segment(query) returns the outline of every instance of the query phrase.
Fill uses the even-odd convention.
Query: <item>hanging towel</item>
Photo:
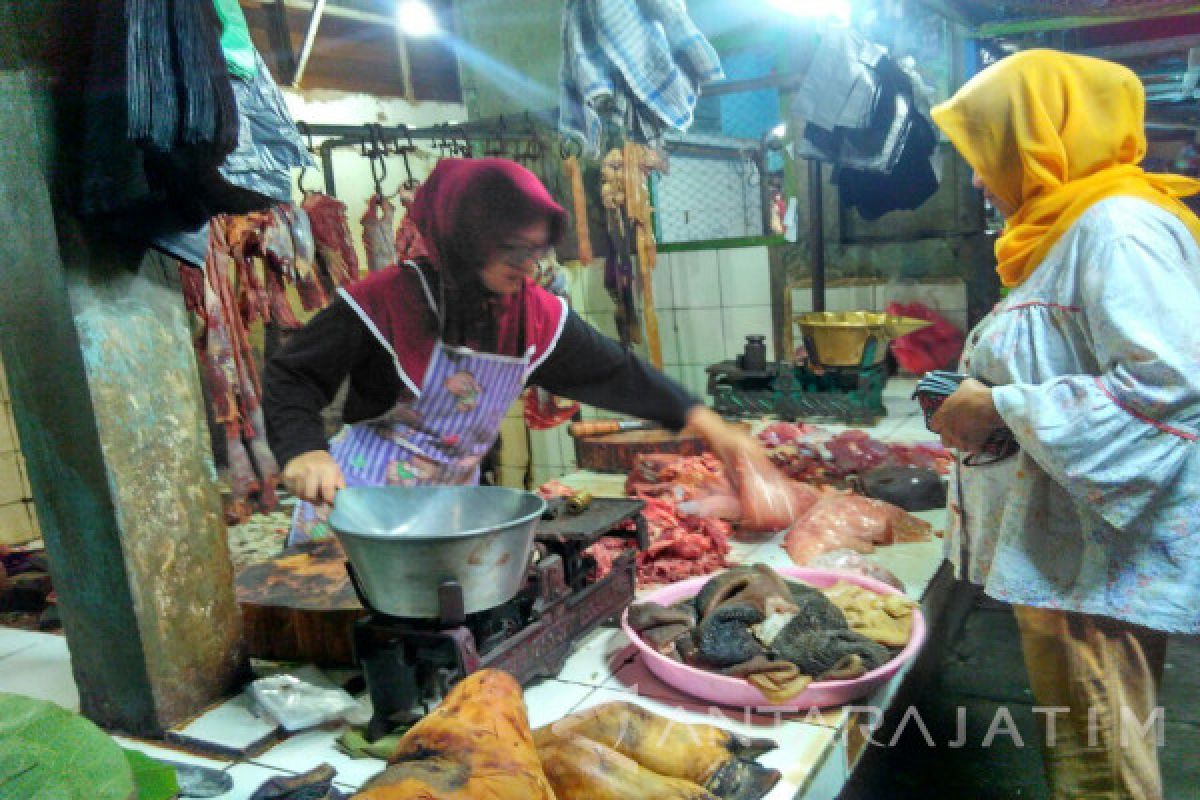
[[[569,0],[564,11],[562,34],[564,54],[561,72],[560,131],[581,140],[591,154],[599,153],[605,117],[622,126],[631,137],[649,143],[657,141],[665,127],[683,131],[691,125],[701,85],[725,77],[717,54],[688,16],[682,0]]]
[[[836,128],[858,129],[868,126],[878,90],[875,68],[886,52],[884,48],[864,39],[851,29],[829,26],[822,29],[819,44],[793,100],[791,111],[794,116],[825,131],[832,131]]]

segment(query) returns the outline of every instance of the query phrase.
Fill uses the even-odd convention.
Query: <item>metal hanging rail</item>
[[[412,145],[414,140],[428,141],[457,155],[469,155],[472,151],[472,142],[495,143],[509,141],[526,141],[533,138],[557,134],[557,108],[460,123],[447,123],[413,128],[403,124],[388,126],[370,123],[359,124],[297,123],[298,128],[307,136],[325,138],[316,149],[321,161],[326,193],[337,196],[332,155],[334,149],[351,147],[358,148],[369,147],[376,157],[409,154],[415,149]]]

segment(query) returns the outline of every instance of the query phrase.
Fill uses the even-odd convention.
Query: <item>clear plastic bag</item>
[[[861,553],[848,548],[843,548],[822,553],[810,560],[807,565],[816,568],[831,569],[866,576],[880,581],[903,591],[905,587],[901,581],[891,572]]]
[[[283,726],[289,732],[299,731],[343,718],[359,709],[359,703],[345,690],[338,688],[322,688],[290,674],[278,674],[255,680],[251,685],[251,694],[260,710]]]

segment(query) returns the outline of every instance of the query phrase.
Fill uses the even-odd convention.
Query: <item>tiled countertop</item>
[[[774,738],[781,746],[758,760],[779,770],[783,777],[770,799],[830,800],[838,795],[850,773],[856,723],[843,708],[816,713],[775,716],[712,707],[669,688],[647,671],[620,630],[605,626],[581,640],[557,677],[527,686],[525,696],[532,726],[548,724],[572,711],[615,699],[630,700],[674,719],[711,722],[746,734]],[[338,786],[351,792],[384,767],[382,760],[353,759],[338,753],[333,744],[341,730],[317,729],[274,740],[271,725],[256,717],[243,696],[219,706],[178,731],[229,755],[217,757],[122,737],[120,744],[177,761],[187,761],[224,770],[234,779],[234,789],[216,800],[246,800],[267,778],[303,772],[326,762],[336,769]],[[77,711],[80,702],[70,669],[70,658],[64,637],[0,628],[0,690],[45,698]],[[942,561],[942,542],[936,538],[930,542],[881,547],[872,558],[901,578],[909,595],[920,601]],[[877,438],[894,441],[922,441],[930,438],[911,399],[912,382],[891,382],[884,394],[891,414],[870,432]],[[783,566],[791,564],[778,535],[765,541],[734,544],[733,560]],[[621,496],[625,477],[575,472],[562,480],[600,496]],[[906,677],[904,672],[859,704],[885,709]],[[941,529],[944,511],[920,515]]]
[[[547,720],[612,699],[631,699],[659,713],[683,720],[701,719],[751,735],[776,739],[781,748],[758,759],[762,764],[780,769],[783,777],[769,799],[830,800],[840,793],[853,767],[856,754],[854,729],[866,721],[848,713],[845,707],[791,715],[747,714],[744,710],[710,706],[664,684],[647,670],[620,629],[609,627],[595,631],[581,643],[556,680],[542,682],[526,691],[527,703],[532,710],[546,697],[548,707],[575,699],[570,710],[547,712]],[[870,558],[900,578],[909,596],[920,603],[943,562],[943,540],[936,536],[928,542],[879,547]],[[869,432],[884,441],[916,442],[936,440],[926,429],[919,411],[911,399],[913,382],[892,381],[884,394],[890,414]],[[730,561],[737,563],[765,563],[776,568],[794,565],[782,546],[783,533],[752,543],[733,540]],[[597,496],[624,496],[625,476],[581,471],[560,477],[561,482]],[[856,701],[857,705],[886,711],[908,674],[908,667],[871,695]],[[945,510],[917,513],[938,531],[944,530]],[[822,425],[835,432],[846,426]],[[927,617],[938,610],[924,607]]]
[[[849,776],[856,754],[853,727],[863,723],[842,708],[799,714],[751,714],[739,709],[712,706],[662,683],[643,664],[625,635],[618,628],[604,627],[587,636],[567,662],[555,681],[544,681],[526,690],[527,705],[532,709],[540,705],[544,697],[551,708],[573,699],[575,705],[561,713],[549,710],[545,721],[552,721],[565,713],[614,699],[631,699],[661,714],[684,721],[700,719],[750,735],[775,739],[781,748],[758,759],[762,764],[779,769],[784,778],[769,796],[770,800],[830,800],[838,795]],[[870,558],[899,577],[911,599],[922,601],[943,560],[943,540],[935,536],[928,542],[879,547]],[[783,534],[753,543],[733,541],[729,560],[734,563],[764,563],[777,568],[794,564],[782,547]],[[623,496],[624,477],[577,471],[560,479],[568,485],[601,496]],[[856,704],[885,712],[908,674],[906,667],[890,682]],[[945,512],[941,510],[917,514],[940,531],[944,526]]]

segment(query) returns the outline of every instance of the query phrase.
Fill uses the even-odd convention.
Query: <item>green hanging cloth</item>
[[[243,80],[252,80],[256,74],[256,51],[250,36],[248,26],[243,12],[237,0],[213,0],[222,28],[220,43],[230,74]]]

